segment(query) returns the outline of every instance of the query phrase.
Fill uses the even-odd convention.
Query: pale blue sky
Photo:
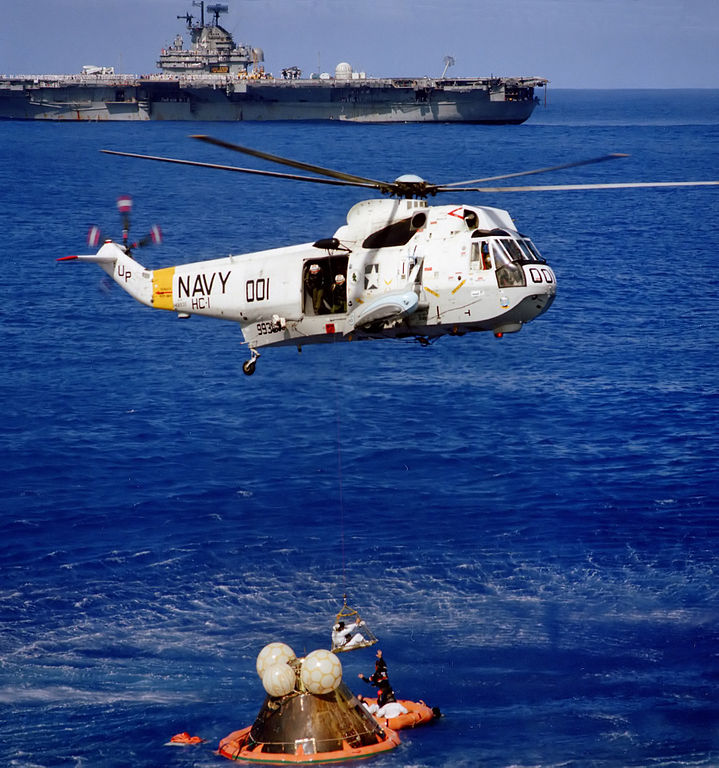
[[[267,71],[278,73],[284,67],[295,65],[306,71],[332,71],[340,60],[369,75],[402,76],[440,75],[445,55],[452,55],[457,63],[450,73],[459,76],[482,75],[538,75],[550,78],[552,87],[564,88],[719,88],[719,0],[221,0],[230,7],[220,22],[235,34],[236,40],[264,49]],[[176,16],[188,12],[200,13],[189,0],[1,0],[0,73],[78,72],[84,64],[113,65],[117,70],[139,74],[156,72],[156,56],[185,26]]]

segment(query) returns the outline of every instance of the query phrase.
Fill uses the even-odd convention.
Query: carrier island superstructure
[[[535,88],[545,87],[548,80],[538,77],[488,77],[454,78],[446,76],[452,57],[445,57],[445,69],[440,77],[393,78],[373,77],[354,71],[346,61],[338,64],[333,75],[326,73],[303,77],[298,67],[283,68],[275,78],[264,70],[264,52],[259,48],[235,43],[232,35],[218,21],[228,6],[194,1],[192,5],[200,8],[199,19],[189,13],[176,17],[185,21],[192,41],[186,49],[184,37],[179,33],[172,44],[161,51],[157,64],[160,74],[136,76],[115,73],[112,67],[85,66],[78,75],[0,75],[0,119],[100,121],[155,120],[195,121],[338,120],[363,123],[422,122],[455,122],[489,124],[520,124],[529,118],[537,102]]]

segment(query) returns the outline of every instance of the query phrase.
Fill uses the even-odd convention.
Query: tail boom
[[[130,256],[122,246],[109,240],[103,244],[96,254],[86,255],[76,255],[58,258],[58,262],[74,260],[97,264],[124,290],[141,303],[147,306],[172,309],[170,296],[170,305],[166,306],[153,300],[155,282],[152,271],[147,270]],[[157,270],[158,273],[165,273],[169,270]]]

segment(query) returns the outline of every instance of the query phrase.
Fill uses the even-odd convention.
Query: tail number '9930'
[[[260,322],[256,324],[257,334],[260,335],[265,335],[280,332],[282,329],[278,323],[268,322]]]

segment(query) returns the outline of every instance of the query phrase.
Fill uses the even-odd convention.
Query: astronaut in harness
[[[339,621],[334,624],[332,632],[332,650],[338,649],[347,650],[359,647],[367,643],[364,636],[361,632],[355,631],[364,625],[364,621],[356,622],[346,626],[344,621]]]

